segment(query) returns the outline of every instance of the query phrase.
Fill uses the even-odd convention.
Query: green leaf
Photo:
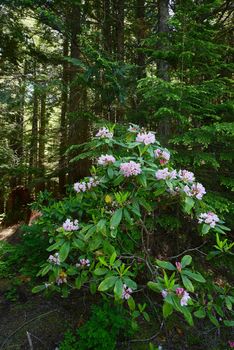
[[[186,255],[182,258],[181,262],[182,268],[183,268],[188,265],[190,265],[192,261],[192,257],[190,255]]]
[[[127,301],[129,308],[132,312],[135,310],[135,302],[133,298],[131,296]]]
[[[166,318],[172,314],[173,312],[173,306],[170,304],[166,302],[164,302],[163,307],[163,317]]]
[[[199,273],[198,272],[194,273],[188,270],[183,270],[182,273],[182,275],[186,275],[193,279],[193,280],[197,280],[196,281],[201,283],[205,283],[206,281],[203,276]]]
[[[105,275],[109,270],[105,268],[99,268],[101,267],[97,268],[96,268],[93,273],[95,274],[93,275],[100,276]]]
[[[94,282],[90,282],[90,293],[93,295],[96,293],[97,287],[96,283]]]
[[[140,185],[141,185],[146,188],[147,186],[147,182],[146,177],[144,173],[141,174],[137,176],[137,180],[139,181]]]
[[[46,289],[45,285],[39,285],[37,286],[32,289],[32,293],[37,293],[42,291]]]
[[[181,309],[184,316],[186,320],[190,326],[193,326],[194,324],[191,312],[189,311],[187,307],[182,307],[182,309]]]
[[[225,326],[230,327],[234,327],[234,320],[224,320],[224,322]]]
[[[192,292],[194,292],[194,287],[192,283],[185,275],[181,274],[182,279],[184,287],[189,291]]]
[[[81,240],[77,238],[73,238],[73,241],[72,242],[74,247],[79,249],[79,250],[83,251],[85,247],[85,243]]]
[[[112,167],[108,167],[107,170],[108,177],[111,179],[113,179],[114,176],[114,172]]]
[[[172,264],[171,263],[166,261],[162,261],[157,259],[156,262],[158,266],[164,269],[166,269],[172,271],[176,270],[176,267]]]
[[[125,207],[123,211],[124,215],[124,216],[128,223],[131,225],[133,224],[133,221],[128,210],[127,210]]]
[[[110,228],[111,230],[115,230],[117,228],[121,221],[123,212],[122,208],[118,208],[120,209],[117,209],[111,218],[110,223]]]
[[[200,309],[194,312],[194,316],[200,319],[204,318],[206,316],[206,312],[205,312],[204,308],[200,308]]]
[[[117,256],[116,252],[113,252],[113,253],[110,258],[110,262],[109,260],[111,267],[113,265],[114,261],[115,261]]]
[[[40,273],[41,276],[45,276],[51,269],[51,265],[49,264],[43,268]]]
[[[150,318],[148,313],[147,312],[143,312],[143,316],[146,321],[149,322],[150,322]]]
[[[123,277],[123,280],[126,285],[132,289],[135,290],[137,289],[137,285],[135,281],[134,281],[128,277]]]
[[[202,235],[204,235],[208,233],[210,229],[210,225],[204,224],[202,226],[202,230],[201,231]]]
[[[108,290],[114,286],[116,281],[117,281],[118,277],[114,276],[110,276],[112,277],[108,277],[101,282],[98,288],[98,291],[103,292]]]
[[[195,203],[193,199],[191,197],[187,197],[186,196],[185,201],[184,209],[186,213],[190,214],[191,210],[193,207]]]
[[[160,292],[161,290],[161,289],[158,283],[149,281],[147,284],[147,286],[151,289],[156,292]]]
[[[164,187],[163,188],[159,188],[155,191],[153,193],[154,196],[157,197],[164,193],[166,190]]]
[[[212,312],[208,310],[207,313],[208,316],[211,322],[217,327],[219,327],[220,326],[218,321],[215,316],[211,313]]]
[[[62,239],[58,241],[52,245],[47,248],[47,251],[50,252],[54,250],[56,250],[64,243],[64,239]]]
[[[229,311],[230,310],[231,312],[232,308],[232,300],[228,295],[225,299],[225,303]]]
[[[59,257],[61,262],[65,261],[68,255],[69,255],[70,249],[70,241],[65,241],[61,247],[59,251]]]
[[[116,282],[115,283],[114,289],[114,293],[117,298],[117,299],[121,299],[123,291],[123,283],[121,279],[122,278],[118,278]]]

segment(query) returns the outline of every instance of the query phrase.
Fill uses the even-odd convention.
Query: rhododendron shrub
[[[153,289],[161,299],[163,317],[167,318],[174,312],[183,314],[189,324],[193,325],[193,314],[197,317],[209,317],[212,322],[217,323],[213,311],[202,304],[204,297],[199,295],[199,291],[205,287],[206,277],[195,271],[191,256],[179,253],[170,263],[165,255],[160,258],[163,252],[157,250],[161,219],[166,219],[170,211],[176,219],[181,218],[189,233],[196,230],[196,234],[202,242],[204,236],[216,234],[221,243],[220,236],[229,230],[223,225],[223,221],[215,214],[213,208],[207,206],[203,200],[206,193],[204,186],[196,180],[195,175],[187,169],[174,169],[171,153],[160,145],[154,132],[140,129],[138,126],[132,125],[127,129],[115,130],[104,127],[95,133],[93,139],[85,145],[85,154],[78,156],[76,160],[87,155],[92,158],[91,176],[83,179],[77,179],[76,183],[71,185],[71,192],[58,209],[61,214],[61,221],[52,223],[53,228],[49,234],[51,244],[48,248],[48,258],[38,274],[45,279],[44,283],[34,288],[35,292],[49,289],[60,292],[65,296],[73,289],[89,288],[91,293],[102,293],[114,297],[116,302],[127,304],[133,317],[140,314],[134,300],[136,295],[143,290]],[[173,249],[179,233],[171,234],[171,244]],[[226,294],[223,300],[227,302],[233,302],[232,297]],[[144,317],[148,319],[147,313],[142,311]],[[223,316],[228,323],[228,314]]]

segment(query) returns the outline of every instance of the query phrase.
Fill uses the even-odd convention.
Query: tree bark
[[[67,159],[65,155],[65,151],[67,146],[67,118],[68,96],[68,85],[69,81],[68,68],[68,63],[65,59],[63,62],[62,81],[62,88],[61,101],[62,101],[60,121],[60,136],[59,155],[60,153],[59,160],[59,190],[61,194],[65,194],[66,177],[67,163]],[[63,47],[63,56],[68,58],[69,52],[69,43],[67,38],[64,38]]]
[[[46,93],[44,90],[41,94],[40,99],[40,119],[39,134],[38,155],[38,165],[40,176],[40,182],[38,186],[37,187],[37,191],[43,191],[45,188],[45,160],[45,148],[46,128]],[[45,87],[42,88],[45,89]]]
[[[169,0],[158,0],[158,32],[160,37],[159,40],[160,40],[158,49],[161,50],[166,49],[167,45],[165,42],[167,39],[167,35],[166,35],[169,31],[168,23],[169,17]],[[169,75],[168,70],[169,66],[166,60],[160,59],[159,61],[158,59],[157,70],[157,74],[159,78],[165,80],[165,81],[169,81]]]
[[[32,173],[35,169],[37,165],[37,156],[38,150],[37,146],[38,142],[38,106],[38,94],[36,84],[36,65],[34,68],[34,81],[33,102],[33,111],[32,120],[31,139],[30,143],[29,160],[29,174],[28,179],[29,185],[33,178]]]
[[[135,33],[137,41],[137,51],[136,56],[137,72],[137,78],[140,79],[144,77],[145,77],[145,55],[143,51],[141,49],[141,45],[142,41],[145,37],[146,26],[145,23],[145,0],[136,0],[136,28]]]
[[[89,137],[89,121],[87,117],[82,110],[81,103],[82,99],[85,95],[84,87],[78,82],[79,69],[76,65],[70,64],[70,84],[69,107],[69,145],[81,144],[87,141]],[[72,10],[70,15],[71,35],[71,58],[80,59],[79,35],[81,34],[81,12],[80,5],[73,5]],[[69,181],[73,182],[86,176],[89,174],[89,161],[85,159],[69,165]],[[77,154],[73,152],[70,153],[70,158],[73,158]]]

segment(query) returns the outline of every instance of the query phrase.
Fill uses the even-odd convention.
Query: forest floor
[[[47,298],[43,295],[31,293],[32,286],[28,278],[20,275],[16,277],[22,280],[17,286],[14,278],[5,276],[0,278],[0,350],[56,350],[63,338],[65,332],[69,329],[75,329],[86,320],[91,305],[96,302],[95,298],[88,293],[79,292],[66,299],[53,295],[53,298]],[[17,244],[18,240],[18,232],[19,224],[5,228],[0,228],[0,241],[10,242],[12,244]],[[130,349],[148,349],[148,346],[141,344],[136,344]],[[147,329],[145,336],[148,337],[150,333],[155,330]],[[122,350],[122,345],[117,347]]]
[[[65,331],[69,328],[74,327],[82,318],[86,308],[85,295],[67,300],[56,297],[46,299],[44,296],[32,294],[26,281],[18,286],[16,286],[11,278],[0,278],[0,350],[8,350],[29,349],[38,350],[43,349],[54,350],[61,340]],[[19,226],[15,225],[0,230],[0,240],[11,240]],[[30,347],[30,342],[34,345]]]

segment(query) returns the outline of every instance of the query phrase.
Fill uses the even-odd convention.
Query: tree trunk
[[[111,23],[112,23],[111,15],[111,11],[110,0],[103,0],[103,18],[104,16],[102,29],[103,35],[103,44],[105,52],[109,53],[111,56],[112,50],[112,27]]]
[[[33,69],[35,69],[34,76],[34,81],[33,102],[33,111],[32,120],[31,139],[30,143],[29,160],[29,175],[28,179],[29,185],[33,178],[32,173],[33,172],[34,172],[37,165],[37,151],[38,131],[38,96],[36,84],[35,79],[36,79],[35,74],[36,76],[36,68]]]
[[[79,67],[71,64],[70,67],[70,84],[69,107],[69,145],[81,144],[87,141],[89,137],[89,121],[82,111],[81,104],[82,99],[85,95],[84,88],[80,84],[77,79],[79,72]],[[71,14],[69,19],[71,27],[71,58],[80,59],[79,36],[81,33],[81,14],[80,5],[73,5]],[[85,159],[75,163],[71,163],[69,167],[69,181],[73,182],[89,174],[89,161]],[[70,158],[72,158],[78,153],[70,152]]]
[[[145,0],[136,0],[136,25],[135,23],[136,28],[135,33],[137,41],[137,51],[136,55],[137,73],[137,78],[140,79],[144,77],[145,77],[145,55],[142,49],[142,41],[145,37],[146,28],[145,19]]]
[[[167,45],[166,43],[165,45],[165,41],[167,41],[167,34],[169,31],[168,23],[169,17],[169,0],[158,0],[158,26],[159,40],[160,40],[158,49],[161,50],[166,49]],[[159,78],[165,80],[165,81],[169,81],[169,76],[168,69],[169,67],[167,61],[163,60],[159,59],[161,60],[158,60],[157,69],[157,74]]]
[[[40,101],[40,120],[39,135],[39,139],[38,160],[38,165],[40,176],[40,182],[38,186],[37,187],[37,191],[41,190],[42,192],[45,188],[45,163],[44,165],[45,159],[45,147],[46,127],[46,93],[44,90],[41,94]]]
[[[63,62],[62,83],[62,92],[61,97],[62,105],[61,109],[60,126],[60,138],[59,155],[60,153],[59,162],[59,190],[61,194],[64,194],[65,192],[66,179],[67,161],[65,154],[65,152],[67,145],[67,115],[68,93],[68,84],[69,80],[68,71],[68,63],[65,59]],[[67,38],[64,38],[63,47],[63,57],[67,57],[69,53],[69,43]]]
[[[158,49],[162,51],[167,49],[167,44],[169,28],[168,26],[169,14],[169,0],[158,0],[158,26],[159,42]],[[158,126],[159,136],[163,145],[167,145],[171,132],[171,124],[169,116],[164,116],[159,122]],[[159,59],[157,63],[157,77],[165,81],[169,81],[169,71],[168,73],[169,67],[168,62],[162,59]]]

